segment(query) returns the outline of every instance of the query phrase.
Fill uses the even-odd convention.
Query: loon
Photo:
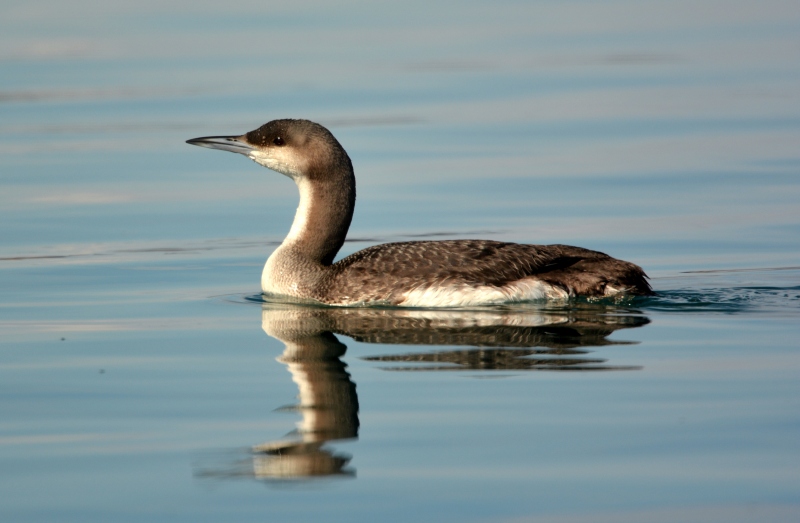
[[[241,136],[210,136],[187,140],[189,144],[243,154],[263,166],[292,178],[299,188],[300,202],[289,234],[268,259],[263,270],[261,282],[263,294],[289,300],[339,306],[464,307],[577,297],[601,297],[654,294],[642,269],[635,264],[613,258],[601,252],[565,245],[534,245],[485,240],[408,241],[375,245],[333,262],[345,240],[355,208],[356,188],[353,166],[345,150],[327,128],[307,120],[279,118]]]

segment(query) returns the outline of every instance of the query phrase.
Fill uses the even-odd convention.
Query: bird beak
[[[186,143],[197,146],[228,151],[241,154],[247,156],[256,149],[246,141],[246,137],[244,136],[219,136],[201,137],[188,140]]]

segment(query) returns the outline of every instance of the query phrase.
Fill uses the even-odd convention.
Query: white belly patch
[[[422,287],[410,290],[404,294],[404,299],[396,305],[408,307],[459,307],[502,304],[518,302],[563,299],[570,297],[568,292],[536,279],[522,279],[502,287],[486,286],[452,285]]]

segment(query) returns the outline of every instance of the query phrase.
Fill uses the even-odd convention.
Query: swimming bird
[[[385,305],[408,307],[458,307],[497,304],[548,299],[563,299],[577,296],[598,297],[653,294],[644,271],[635,264],[613,258],[601,252],[565,245],[532,245],[483,240],[408,241],[375,245],[333,262],[345,240],[355,208],[356,186],[352,162],[344,149],[328,129],[308,120],[278,119],[240,136],[211,136],[187,140],[189,144],[243,154],[261,165],[292,178],[299,188],[300,201],[291,229],[281,245],[269,256],[262,273],[261,285],[263,293],[291,299],[340,306]]]

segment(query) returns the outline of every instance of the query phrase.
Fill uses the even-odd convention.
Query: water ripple
[[[759,312],[800,311],[800,286],[779,287],[765,286],[748,286],[741,287],[659,291],[659,295],[642,301],[641,306],[645,311],[650,310],[674,312],[750,313]]]
[[[659,290],[657,296],[620,299],[576,299],[563,302],[540,302],[524,303],[501,306],[490,306],[471,309],[446,309],[464,313],[485,311],[524,312],[533,309],[549,313],[579,310],[590,313],[594,308],[598,314],[634,314],[652,311],[680,313],[763,313],[800,312],[800,286],[742,286],[740,287],[698,288]],[[262,294],[228,294],[218,297],[230,303],[261,305],[272,303],[274,299],[266,299]]]

